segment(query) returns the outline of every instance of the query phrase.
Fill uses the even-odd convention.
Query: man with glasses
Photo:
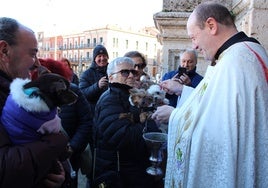
[[[94,150],[95,162],[93,171],[94,177],[93,182],[94,186],[99,187],[103,184],[105,184],[109,187],[136,187],[145,188],[156,187],[152,178],[146,174],[146,169],[149,165],[149,154],[142,136],[145,124],[140,122],[138,110],[129,103],[129,90],[135,86],[136,79],[139,75],[138,71],[136,70],[134,61],[128,57],[119,57],[108,63],[107,72],[109,79],[109,86],[108,90],[104,92],[96,104],[94,120],[93,136],[95,149]],[[123,113],[132,113],[134,116],[134,122],[127,118],[122,118],[118,117]],[[147,131],[159,131],[155,123],[154,124],[150,123]],[[119,173],[120,179],[116,178]]]

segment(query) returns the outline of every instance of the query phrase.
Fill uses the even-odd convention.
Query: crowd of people
[[[0,153],[0,187],[51,187],[74,188],[78,187],[78,177],[70,175],[70,168],[76,172],[80,169],[87,179],[87,188],[103,187],[112,188],[145,188],[197,187],[268,187],[268,86],[268,57],[265,50],[257,40],[236,29],[233,16],[225,6],[212,2],[198,4],[187,21],[187,32],[192,42],[193,49],[186,49],[180,53],[180,64],[177,70],[166,73],[158,83],[165,92],[169,101],[169,105],[162,105],[152,112],[152,116],[144,122],[140,118],[141,110],[129,102],[131,89],[141,87],[143,77],[151,78],[146,72],[147,62],[144,54],[138,51],[128,51],[122,56],[109,61],[108,51],[104,45],[97,45],[93,50],[93,59],[90,67],[78,77],[72,69],[70,61],[64,57],[60,60],[37,57],[38,43],[33,31],[13,18],[1,17],[0,22]],[[56,112],[53,108],[53,116],[49,119],[40,121],[32,126],[36,129],[45,124],[60,124],[60,130],[36,132],[39,137],[30,142],[14,143],[13,135],[18,134],[26,134],[22,128],[27,125],[29,118],[17,115],[23,107],[14,103],[18,110],[6,112],[6,108],[15,96],[11,87],[15,80],[36,80],[46,74],[55,74],[68,83],[66,90],[70,90],[76,98],[72,103],[59,105]],[[166,125],[168,137],[166,154],[167,158],[164,169],[165,173],[161,178],[146,174],[146,168],[150,166],[150,151],[143,137],[144,132],[163,132],[158,123]],[[202,53],[206,60],[213,62],[207,69],[204,77],[196,72],[198,52]],[[39,97],[48,102],[42,92],[36,88],[19,87],[23,96],[30,99]],[[6,125],[18,127],[20,132],[11,133]],[[69,163],[60,160],[67,150]],[[179,73],[179,68],[186,68],[184,73]],[[131,116],[122,116],[122,114],[131,114]]]

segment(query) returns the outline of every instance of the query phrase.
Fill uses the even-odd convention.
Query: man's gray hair
[[[181,58],[184,53],[189,53],[194,54],[195,59],[197,62],[198,55],[197,51],[193,49],[186,49],[182,51],[181,50],[180,56]]]
[[[127,57],[118,57],[116,58],[110,62],[109,63],[107,67],[107,75],[109,76],[113,73],[114,73],[117,66],[121,64],[129,64],[133,66],[133,69],[135,64],[134,62],[131,58]]]

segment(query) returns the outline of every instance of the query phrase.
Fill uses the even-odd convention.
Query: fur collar
[[[49,112],[50,110],[46,103],[39,97],[31,97],[31,96],[26,94],[26,92],[24,92],[24,90],[23,86],[27,83],[31,81],[30,79],[25,79],[18,78],[14,79],[10,86],[10,91],[12,98],[14,101],[16,103],[27,111],[34,112]]]

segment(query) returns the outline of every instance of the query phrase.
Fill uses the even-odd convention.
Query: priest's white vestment
[[[265,76],[265,67],[267,68],[268,58],[266,53],[261,45],[251,42],[242,42],[232,45],[221,53],[215,66],[209,66],[204,78],[188,97],[184,103],[173,111],[169,119],[167,164],[165,180],[165,188],[177,187],[218,188],[237,188],[258,187],[263,188],[268,187],[268,85]],[[260,55],[265,65],[263,66],[260,61],[251,49]]]

